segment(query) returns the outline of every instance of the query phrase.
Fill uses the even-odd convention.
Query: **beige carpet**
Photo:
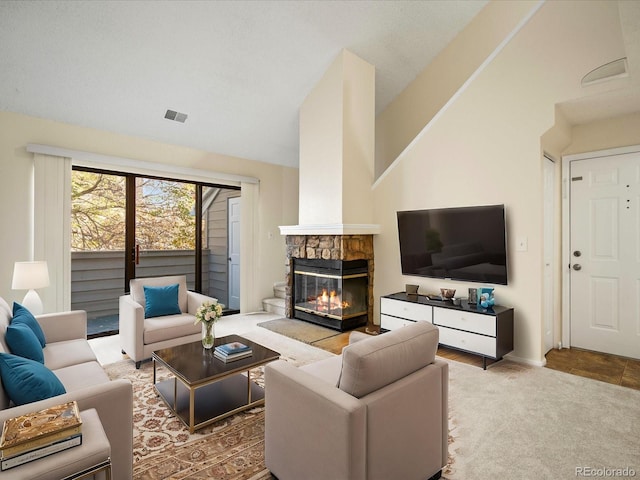
[[[490,479],[552,480],[577,478],[576,468],[591,469],[629,468],[635,471],[634,479],[640,477],[640,391],[543,368],[525,366],[507,361],[498,362],[485,370],[450,360],[450,433],[453,438],[449,452],[454,461],[447,469],[446,478],[451,480]],[[615,478],[630,478],[624,475]]]
[[[300,320],[287,318],[280,318],[257,324],[261,327],[293,339],[309,344],[311,344],[340,334],[341,332]]]

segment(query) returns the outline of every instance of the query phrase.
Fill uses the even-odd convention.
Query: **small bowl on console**
[[[442,298],[445,300],[451,300],[455,295],[456,289],[442,288],[440,290]]]

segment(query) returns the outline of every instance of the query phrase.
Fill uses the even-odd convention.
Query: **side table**
[[[72,480],[86,478],[92,475],[103,474],[94,478],[111,479],[111,448],[97,413],[95,409],[80,411],[82,422],[82,444],[4,471],[1,475],[2,480]]]

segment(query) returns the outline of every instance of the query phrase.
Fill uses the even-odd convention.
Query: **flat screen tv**
[[[435,209],[397,212],[399,239],[402,273],[408,275],[473,282],[507,285],[506,219],[504,205],[479,206]]]

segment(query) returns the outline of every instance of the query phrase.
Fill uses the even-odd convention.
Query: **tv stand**
[[[483,357],[483,369],[486,369],[486,359],[500,360],[506,354],[513,350],[513,308],[495,305],[488,309],[479,308],[474,304],[467,304],[465,299],[459,307],[446,300],[431,300],[423,295],[411,295],[402,292],[384,296],[380,298],[381,331],[388,331],[408,325],[416,321],[428,321],[439,327],[439,343],[444,346],[479,355]]]

